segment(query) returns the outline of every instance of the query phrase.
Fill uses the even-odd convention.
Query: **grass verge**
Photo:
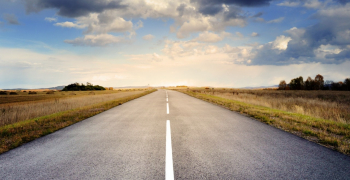
[[[199,99],[222,106],[231,110],[236,111],[254,118],[260,121],[270,125],[286,131],[319,144],[338,151],[345,154],[350,155],[350,124],[323,119],[295,113],[288,112],[284,111],[261,106],[255,105],[250,104],[211,95],[199,93],[183,90],[177,90],[179,91]]]
[[[0,127],[0,154],[10,150],[30,141],[46,135],[63,128],[105,111],[114,107],[122,104],[129,101],[151,93],[157,90],[146,91],[146,92],[117,99],[111,101],[105,102],[71,110],[61,112],[28,120]]]

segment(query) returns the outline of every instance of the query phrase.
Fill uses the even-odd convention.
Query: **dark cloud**
[[[191,2],[193,2],[197,3],[201,5],[220,5],[224,4],[229,5],[234,5],[242,7],[255,7],[269,5],[272,0],[214,0],[216,1],[210,0],[191,0]]]
[[[108,9],[118,9],[125,8],[125,5],[121,5],[120,1],[118,0],[114,0],[110,1],[106,0],[26,0],[27,8],[27,12],[36,12],[40,11],[44,9],[53,8],[58,9],[58,14],[62,16],[71,17],[77,17],[86,15],[92,12],[101,12]]]
[[[15,25],[19,25],[20,24],[17,19],[17,17],[13,14],[4,14],[4,17],[3,17],[7,22],[8,24]]]
[[[350,1],[350,0],[338,0],[338,2],[344,5],[345,4],[349,3]]]
[[[180,13],[179,14],[180,17],[183,16],[184,13],[186,9],[187,5],[185,4],[180,4],[182,5],[178,6],[176,10]]]
[[[199,12],[200,12],[205,15],[214,15],[218,13],[223,10],[223,9],[222,5],[216,5],[209,4],[205,5],[201,5],[199,8]]]
[[[191,3],[193,3],[197,5],[198,9],[199,12],[205,15],[215,15],[219,13],[220,12],[224,12],[227,7],[230,10],[226,13],[225,17],[226,21],[227,19],[236,18],[241,18],[243,17],[239,15],[240,9],[242,7],[255,7],[269,5],[272,0],[215,0],[217,1],[209,0],[191,0]],[[261,15],[257,14],[258,15],[257,17],[262,15],[262,13],[259,14]],[[229,5],[225,7],[224,6],[224,5]]]

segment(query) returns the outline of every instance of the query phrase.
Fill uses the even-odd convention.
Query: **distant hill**
[[[61,90],[66,86],[64,85],[60,86],[59,86],[47,88],[39,88],[42,89],[52,89]]]
[[[46,89],[55,90],[53,89],[57,90],[61,90],[66,86],[62,85],[64,86],[59,86],[47,88],[35,88],[38,89]],[[12,89],[2,89],[5,90],[31,90],[27,88],[28,89],[24,88],[16,88]]]
[[[242,87],[239,89],[260,89],[269,88],[273,88],[280,87],[278,85],[275,85],[271,86],[266,86],[252,87]]]

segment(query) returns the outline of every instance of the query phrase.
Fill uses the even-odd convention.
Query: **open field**
[[[82,107],[99,103],[108,101],[133,95],[139,94],[144,91],[128,91],[130,92],[108,93],[99,93],[99,95],[89,95],[88,96],[89,92],[80,93],[72,92],[65,92],[68,94],[74,93],[80,95],[76,97],[74,95],[67,98],[63,98],[62,99],[63,95],[61,95],[57,98],[50,98],[50,95],[40,95],[47,99],[43,101],[43,100],[18,103],[0,104],[0,126],[6,125],[30,119],[37,117],[48,115],[59,112]]]
[[[214,95],[220,97],[247,103],[281,110],[286,111],[298,113],[315,117],[320,118],[332,120],[339,122],[350,123],[350,92],[344,91],[296,91],[288,90],[290,91],[268,90],[256,90],[234,89],[221,89],[215,88],[214,90],[210,89],[198,88],[194,88],[190,90],[199,93]]]
[[[123,92],[110,94],[104,94],[93,96],[89,96],[57,100],[53,100],[48,102],[44,101],[40,101],[30,104],[26,103],[24,106],[20,102],[18,106],[10,106],[8,110],[12,111],[16,109],[12,114],[20,116],[22,114],[20,111],[28,111],[20,117],[25,117],[21,120],[17,119],[11,119],[15,122],[3,122],[4,125],[0,126],[0,153],[2,153],[19,146],[24,143],[28,142],[45,135],[90,117],[126,102],[153,92],[157,90],[150,90],[146,91]],[[35,118],[31,118],[32,114],[34,114],[37,113],[35,116]],[[29,108],[24,110],[20,108]]]
[[[341,152],[350,155],[350,92],[320,91],[288,91],[266,90],[250,90],[228,89],[216,89],[194,88],[191,89],[175,89],[179,91],[200,99],[223,106],[227,108],[250,116],[261,121],[323,145],[337,150]]]
[[[107,94],[111,94],[120,92],[139,91],[144,91],[148,89],[118,89],[116,90],[95,91],[51,91],[47,90],[45,91],[41,90],[10,91],[5,91],[7,95],[4,95],[0,94],[0,104],[14,103],[21,102],[33,101],[48,100],[56,99],[61,98],[66,98],[83,96],[96,95]],[[15,92],[18,94],[16,95],[10,95],[10,92]],[[35,92],[37,94],[29,94],[29,91],[31,92]],[[47,94],[48,92],[52,92],[52,94]]]

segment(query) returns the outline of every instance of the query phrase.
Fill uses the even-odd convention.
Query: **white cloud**
[[[46,16],[45,21],[52,22],[57,22],[57,18],[53,17],[47,17]]]
[[[96,13],[93,13],[86,17],[84,17],[78,18],[78,23],[83,24],[88,27],[86,33],[99,33],[101,34],[113,32],[132,32],[133,30],[133,24],[131,21],[127,21],[123,18],[119,17],[116,17],[114,13],[109,11],[100,14]],[[144,25],[143,24],[142,22],[137,25],[137,29]]]
[[[289,1],[285,1],[276,5],[280,6],[295,7],[299,6],[300,2],[296,1],[294,2]]]
[[[283,35],[279,35],[281,36],[276,37],[275,41],[272,42],[272,48],[275,49],[282,50],[286,50],[288,46],[288,42],[293,39],[289,38],[291,37],[287,37]]]
[[[124,42],[125,40],[123,37],[119,37],[108,34],[99,34],[97,35],[85,35],[84,38],[77,38],[73,40],[65,40],[64,42],[78,46],[104,46],[117,43]]]
[[[232,34],[224,31],[219,34],[217,34],[210,32],[206,31],[202,33],[200,33],[198,37],[192,40],[195,41],[206,42],[213,43],[221,41],[226,37],[228,37],[232,36]]]
[[[284,17],[279,17],[281,18],[274,19],[267,22],[268,23],[279,23],[283,21],[284,19]]]
[[[152,34],[148,34],[148,35],[143,36],[143,39],[148,41],[154,39],[154,36]]]
[[[259,36],[259,34],[255,32],[254,31],[251,35],[251,37],[255,37]]]
[[[55,23],[55,26],[58,26],[70,28],[75,28],[82,29],[86,27],[86,25],[78,24],[72,22],[66,21],[67,22]]]

